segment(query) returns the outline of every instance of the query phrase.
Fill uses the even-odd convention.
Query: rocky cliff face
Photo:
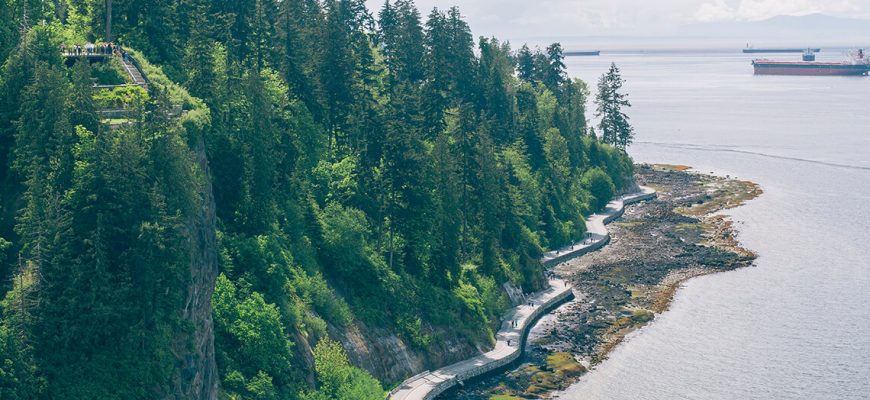
[[[174,379],[174,394],[166,398],[175,399],[217,400],[219,378],[215,359],[214,338],[211,299],[214,291],[218,270],[215,216],[215,206],[209,169],[202,137],[200,136],[194,150],[197,164],[201,172],[203,183],[199,196],[199,203],[196,211],[188,221],[190,258],[190,277],[185,304],[182,314],[183,319],[191,324],[193,331],[184,333],[177,338],[173,350],[177,357],[177,369]]]
[[[430,328],[432,337],[439,337],[438,344],[424,351],[414,347],[392,332],[382,328],[371,328],[360,323],[342,331],[331,330],[332,335],[340,340],[348,354],[349,360],[353,365],[366,369],[382,382],[385,386],[402,381],[408,377],[426,370],[431,370],[469,358],[487,350],[488,344],[478,345],[448,330]]]
[[[478,355],[491,349],[493,343],[476,343],[465,337],[460,336],[450,327],[434,327],[424,322],[424,328],[431,337],[438,338],[435,345],[429,347],[425,351],[415,347],[388,329],[370,327],[361,322],[357,322],[352,327],[344,329],[330,328],[330,336],[339,340],[347,352],[350,362],[355,366],[366,369],[388,387],[426,370],[434,370]],[[522,288],[505,283],[503,287],[513,306],[525,302],[525,296]]]

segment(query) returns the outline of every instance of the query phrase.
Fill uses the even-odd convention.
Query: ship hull
[[[813,76],[866,76],[870,70],[870,65],[832,64],[806,63],[799,64],[775,63],[761,63],[755,62],[754,67],[755,75],[790,75]]]
[[[564,56],[598,56],[600,55],[600,51],[575,51],[571,52],[565,52]]]

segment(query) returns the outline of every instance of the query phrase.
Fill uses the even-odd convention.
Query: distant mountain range
[[[663,26],[658,29],[645,27],[631,30],[608,31],[600,35],[583,35],[547,36],[527,38],[515,38],[517,42],[545,46],[554,41],[560,41],[564,48],[570,50],[601,50],[605,51],[624,50],[630,51],[641,50],[705,49],[738,50],[748,44],[755,48],[782,47],[806,48],[811,46],[831,50],[835,48],[870,48],[870,19],[847,18],[818,14],[812,14],[801,16],[779,16],[759,21],[745,21],[697,23],[674,27]]]
[[[870,44],[870,20],[862,19],[835,17],[821,14],[813,14],[802,16],[779,16],[765,20],[749,22],[723,22],[690,24],[682,27],[677,31],[678,35],[689,37],[740,38],[748,42],[759,45],[805,42],[809,44],[817,43],[851,45]]]

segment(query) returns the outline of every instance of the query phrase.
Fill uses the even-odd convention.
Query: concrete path
[[[587,238],[571,246],[567,246],[561,249],[545,253],[541,260],[545,267],[551,267],[600,248],[609,242],[610,236],[605,226],[623,215],[625,206],[654,198],[656,194],[655,190],[642,186],[639,192],[623,196],[610,202],[601,212],[592,215],[586,219]]]
[[[514,308],[505,315],[503,325],[496,335],[496,343],[493,350],[473,358],[450,365],[435,371],[427,371],[410,378],[391,391],[387,397],[390,400],[430,400],[447,390],[469,379],[503,368],[520,358],[528,332],[540,317],[573,297],[573,290],[562,279],[550,279],[548,289],[530,296],[527,303]],[[541,260],[545,267],[550,267],[604,246],[611,239],[605,225],[620,217],[623,213],[626,205],[654,198],[656,194],[652,188],[641,187],[641,191],[611,201],[603,211],[589,217],[586,222],[588,234],[586,240],[571,246],[544,254]]]

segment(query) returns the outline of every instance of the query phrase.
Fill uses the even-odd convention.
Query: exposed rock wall
[[[403,380],[422,371],[433,369],[469,358],[486,350],[453,332],[442,330],[436,330],[430,333],[433,337],[437,337],[440,344],[423,351],[406,342],[394,333],[382,328],[372,328],[361,323],[342,330],[330,329],[330,333],[342,343],[352,364],[367,370],[380,380],[386,386]]]
[[[209,169],[203,141],[200,134],[194,149],[197,165],[201,172],[202,185],[196,211],[188,221],[190,258],[190,277],[185,304],[182,314],[183,319],[191,324],[194,329],[181,335],[174,344],[178,369],[174,378],[174,394],[168,398],[176,399],[217,400],[219,378],[215,359],[214,338],[214,331],[211,300],[218,272],[218,266],[215,217],[215,206]]]

